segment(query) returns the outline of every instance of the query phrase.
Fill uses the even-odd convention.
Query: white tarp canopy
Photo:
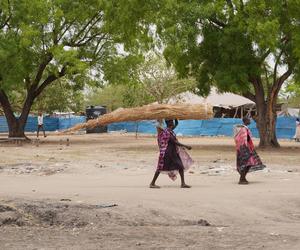
[[[299,109],[295,108],[288,108],[282,111],[278,112],[278,116],[285,116],[298,117],[300,116],[300,112]]]
[[[205,98],[197,95],[191,92],[184,92],[173,97],[167,102],[170,104],[180,103],[197,104],[202,104],[207,103],[213,106],[214,107],[222,107],[228,109],[234,108],[246,105],[253,105],[254,107],[255,103],[254,102],[242,96],[231,93],[218,93],[216,89],[212,87],[210,94]]]

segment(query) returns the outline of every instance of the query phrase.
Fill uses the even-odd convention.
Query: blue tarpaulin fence
[[[175,130],[176,133],[181,135],[196,136],[232,136],[233,132],[233,127],[238,124],[242,123],[241,119],[227,118],[215,118],[210,120],[188,120],[180,121],[178,126]],[[277,120],[276,132],[278,138],[292,138],[295,133],[295,122],[296,118],[290,117],[279,117]],[[125,130],[129,132],[136,132],[136,122],[123,122],[109,125],[108,130],[111,131]],[[156,133],[155,122],[151,121],[144,121],[138,123],[138,132],[152,134]],[[256,127],[256,124],[253,120],[250,126],[250,128],[254,137],[259,137],[258,131]]]
[[[64,118],[48,117],[44,117],[44,127],[46,131],[53,131],[65,129],[69,128],[79,123],[85,122],[86,118],[83,116],[77,116],[79,117]],[[37,117],[28,117],[25,129],[26,132],[35,132],[37,129]],[[6,119],[4,116],[0,116],[0,132],[8,132],[8,128],[7,124]]]
[[[209,120],[188,120],[180,121],[178,126],[175,130],[177,134],[191,136],[232,136],[234,125],[241,124],[241,119],[227,118],[216,118]],[[110,124],[108,127],[108,131],[114,131],[125,130],[128,132],[136,132],[136,129],[139,133],[156,134],[155,121],[143,121],[141,122],[125,122]],[[67,129],[79,123],[85,122],[85,116],[77,116],[79,117],[63,118],[44,117],[44,126],[47,131],[53,131]],[[292,117],[279,117],[277,120],[276,130],[278,138],[292,138],[295,133],[295,122],[296,118]],[[37,130],[37,117],[28,117],[25,131],[29,132],[33,132]],[[7,132],[8,129],[6,120],[4,116],[0,116],[0,132]],[[250,127],[254,137],[258,137],[258,133],[255,122],[253,120]]]

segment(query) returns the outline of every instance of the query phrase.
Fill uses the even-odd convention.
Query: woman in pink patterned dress
[[[252,139],[252,135],[248,127],[247,127],[250,123],[250,119],[246,117],[243,120],[244,125],[237,125],[234,129],[234,137],[236,146],[237,154],[237,171],[239,172],[240,176],[239,184],[248,184],[246,177],[247,173],[264,169],[266,166],[262,162],[260,158],[254,149],[254,145]]]
[[[173,120],[166,120],[167,128],[163,129],[160,127],[157,128],[158,134],[158,144],[160,152],[159,157],[157,168],[152,181],[149,188],[160,188],[155,183],[158,177],[161,172],[167,173],[169,177],[174,181],[178,172],[179,172],[181,179],[181,188],[190,188],[190,186],[185,183],[184,176],[184,170],[186,170],[192,165],[193,161],[190,157],[185,150],[186,147],[189,151],[192,147],[179,143],[173,130],[177,125],[179,121],[175,120],[175,126]]]

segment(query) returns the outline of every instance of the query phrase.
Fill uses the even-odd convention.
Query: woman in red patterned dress
[[[254,145],[252,139],[252,135],[248,127],[250,123],[250,119],[246,117],[243,120],[244,125],[237,125],[234,130],[234,137],[236,146],[237,154],[237,171],[239,172],[240,176],[239,184],[248,184],[246,177],[247,173],[264,169],[266,166],[262,162],[260,158],[254,149]]]
[[[186,170],[190,167],[193,162],[192,160],[185,150],[186,147],[189,151],[192,147],[179,143],[173,130],[177,125],[179,121],[175,120],[175,126],[173,120],[166,120],[167,128],[163,129],[159,126],[157,130],[158,132],[158,144],[160,152],[159,157],[157,168],[152,181],[149,188],[160,188],[155,183],[158,177],[161,172],[167,173],[169,177],[174,181],[178,172],[179,172],[181,179],[181,188],[190,188],[190,186],[185,183],[184,176],[184,170]]]

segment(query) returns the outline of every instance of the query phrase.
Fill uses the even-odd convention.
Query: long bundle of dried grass
[[[72,132],[76,131],[81,129],[92,128],[99,126],[104,126],[111,123],[130,121],[154,120],[165,119],[170,119],[189,120],[187,119],[200,120],[211,119],[213,115],[212,107],[207,104],[199,104],[195,105],[185,104],[176,104],[172,105],[168,104],[152,104],[150,105],[146,105],[141,107],[120,109],[104,115],[96,119],[87,121],[86,123],[79,124],[63,132],[63,133]]]

